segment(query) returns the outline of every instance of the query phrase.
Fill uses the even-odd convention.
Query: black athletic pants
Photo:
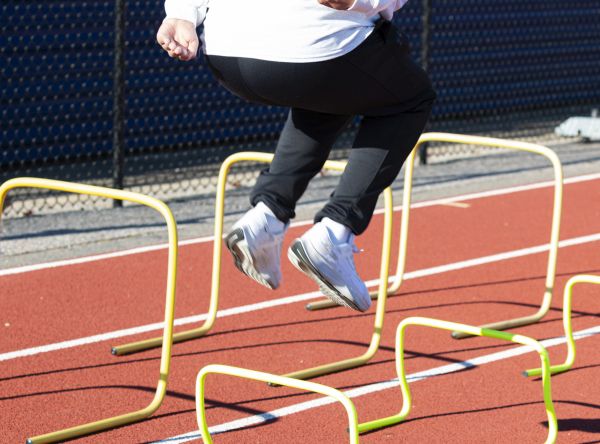
[[[277,145],[273,162],[260,175],[251,194],[251,204],[263,201],[284,223],[293,217],[296,203],[305,190],[309,182],[322,168],[336,139],[356,114],[363,117],[348,160],[348,164],[328,202],[315,216],[315,223],[326,216],[347,226],[356,234],[362,233],[367,227],[372,216],[379,194],[395,180],[404,161],[414,147],[426,124],[435,96],[427,74],[411,60],[407,40],[390,22],[380,20],[371,35],[358,47],[346,55],[328,61],[305,63],[287,63],[235,57],[207,56],[208,65],[221,84],[235,94],[247,100],[263,104],[291,107],[290,112]]]

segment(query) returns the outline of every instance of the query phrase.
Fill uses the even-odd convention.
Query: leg
[[[268,169],[264,170],[259,177],[251,194],[251,202],[254,207],[261,200],[272,210],[277,218],[285,223],[295,216],[294,210],[296,202],[304,192],[310,180],[320,171],[328,156],[334,142],[340,133],[347,125],[350,120],[349,116],[322,113],[295,108],[292,108],[279,139],[274,158]]]
[[[252,208],[235,224],[226,238],[226,244],[232,255],[237,268],[260,284],[272,289],[278,288],[281,280],[280,263],[281,244],[290,218],[294,217],[295,204],[305,190],[311,178],[320,171],[338,134],[347,124],[349,117],[295,109],[291,109],[278,144],[274,158],[269,168],[261,173],[251,195]]]
[[[357,250],[354,245],[353,235],[348,233],[360,234],[367,228],[373,213],[379,194],[395,180],[406,158],[414,147],[428,119],[435,96],[427,76],[410,58],[407,44],[391,25],[386,24],[358,50],[340,59],[348,65],[345,71],[346,77],[361,86],[361,93],[350,97],[351,103],[344,103],[348,108],[357,109],[364,117],[349,158],[348,164],[330,200],[315,217],[315,225],[300,238],[293,243],[288,251],[288,257],[295,266],[318,284],[325,295],[335,303],[360,311],[367,311],[371,302],[369,292],[356,272],[353,255]]]
[[[339,90],[332,95],[323,94],[322,87],[323,81],[329,77],[338,77],[343,73],[337,61],[301,64],[283,63],[233,57],[207,56],[207,64],[219,82],[231,92],[249,101],[269,105],[285,106],[291,108],[279,139],[272,164],[260,174],[250,198],[253,207],[261,200],[273,211],[277,218],[285,223],[295,216],[295,204],[305,190],[309,182],[321,169],[328,156],[334,142],[350,121],[350,113],[345,112],[345,106],[338,106],[339,99],[348,96],[348,84],[339,84]]]
[[[226,237],[226,245],[232,254],[236,267],[257,282],[271,289],[278,288],[281,279],[280,262],[281,243],[290,218],[294,217],[295,204],[305,190],[311,178],[320,171],[336,138],[349,122],[350,116],[317,110],[311,111],[296,107],[292,97],[307,97],[303,92],[293,91],[291,85],[304,83],[290,78],[290,69],[294,71],[294,65],[228,57],[209,56],[206,61],[219,82],[233,93],[247,100],[264,104],[289,106],[291,109],[278,143],[273,161],[268,169],[262,172],[251,194],[252,209],[236,222]],[[285,84],[276,83],[281,79],[287,79]]]
[[[360,234],[367,228],[373,213],[379,194],[395,180],[405,160],[415,145],[429,117],[432,101],[430,100],[421,103],[413,109],[388,116],[364,116],[350,154],[348,164],[337,187],[326,205],[315,217],[316,222],[327,217],[349,227],[356,234]]]
[[[261,173],[251,194],[251,202],[253,206],[232,228],[226,239],[226,244],[232,255],[237,268],[257,282],[271,289],[276,289],[281,282],[280,260],[281,246],[290,218],[294,217],[295,204],[305,190],[310,180],[320,171],[328,156],[333,142],[349,121],[349,117],[292,108],[280,137],[273,160],[269,168]]]
[[[315,217],[316,222],[327,217],[348,227],[356,234],[361,234],[368,226],[380,193],[395,180],[406,158],[414,147],[428,120],[435,96],[427,74],[411,60],[407,40],[387,21],[376,30],[379,38],[369,38],[360,49],[341,59],[348,64],[348,72],[353,72],[356,79],[363,79],[366,74],[371,81],[365,84],[363,95],[371,102],[361,102],[363,119],[349,157],[348,165],[328,203]]]
[[[395,180],[406,158],[414,147],[424,127],[430,112],[432,100],[421,103],[413,109],[386,116],[365,116],[361,125],[349,157],[348,163],[337,186],[328,203],[315,217],[315,225],[299,239],[294,242],[288,251],[288,257],[294,266],[316,282],[327,297],[335,303],[360,311],[367,311],[371,304],[370,294],[356,270],[352,255],[357,251],[350,231],[359,235],[367,228],[373,213],[379,194]]]

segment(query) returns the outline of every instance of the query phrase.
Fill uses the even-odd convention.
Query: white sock
[[[283,231],[285,227],[285,224],[277,218],[273,212],[267,205],[261,201],[253,208],[258,211],[264,215],[268,226],[270,231],[275,233]]]
[[[344,243],[348,243],[353,232],[346,226],[335,221],[329,218],[325,217],[321,221],[329,230],[337,244]]]

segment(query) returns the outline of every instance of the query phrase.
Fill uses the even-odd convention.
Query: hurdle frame
[[[0,218],[3,212],[6,194],[11,190],[17,188],[33,188],[96,196],[106,198],[132,202],[152,208],[161,214],[165,220],[168,231],[168,269],[167,278],[164,326],[162,340],[162,348],[158,383],[154,397],[150,404],[143,409],[45,434],[26,439],[28,444],[40,444],[60,442],[113,428],[138,422],[152,415],[161,405],[165,397],[170,367],[173,330],[178,244],[177,229],[175,220],[169,208],[164,202],[143,194],[97,186],[46,179],[27,177],[21,177],[8,180],[0,186]]]
[[[550,444],[556,441],[558,430],[557,419],[552,400],[551,389],[551,377],[549,359],[547,351],[538,341],[529,337],[495,330],[424,317],[409,317],[400,322],[397,329],[395,346],[396,358],[396,368],[403,401],[401,410],[398,414],[358,424],[359,434],[375,430],[402,422],[408,417],[412,406],[412,398],[406,376],[404,361],[404,341],[406,328],[411,325],[428,327],[452,331],[459,331],[471,336],[483,336],[521,344],[532,348],[539,354],[541,362],[544,403],[548,419],[548,435],[545,443]]]
[[[215,213],[211,286],[210,302],[207,317],[202,325],[196,328],[174,334],[173,339],[174,343],[200,338],[210,331],[214,324],[217,316],[220,283],[223,236],[224,205],[227,177],[232,165],[242,162],[270,163],[274,154],[259,152],[239,152],[228,157],[222,164],[219,173],[215,206]],[[297,379],[305,379],[356,367],[368,362],[375,354],[379,348],[383,326],[387,296],[387,286],[389,271],[393,217],[393,201],[391,188],[387,187],[383,192],[384,202],[384,223],[381,258],[380,280],[373,332],[369,346],[365,353],[357,357],[318,366],[290,373],[285,376]],[[159,337],[113,347],[112,352],[117,355],[130,354],[160,346],[162,339]],[[342,172],[347,164],[343,161],[327,160],[323,168]]]
[[[576,355],[576,347],[573,335],[572,322],[572,297],[573,289],[575,285],[584,283],[600,285],[600,276],[596,275],[590,275],[582,274],[571,277],[567,282],[565,286],[563,298],[563,326],[567,343],[567,356],[562,364],[551,365],[550,370],[553,375],[570,370],[574,364]],[[543,373],[541,368],[529,369],[524,372],[524,376],[539,376]]]
[[[358,444],[359,440],[358,435],[358,420],[356,408],[350,398],[335,388],[309,381],[305,381],[293,378],[226,365],[216,364],[209,364],[200,370],[196,379],[196,411],[198,424],[203,440],[205,444],[213,444],[206,419],[204,394],[206,378],[208,374],[220,374],[269,383],[269,385],[284,386],[321,394],[335,399],[343,405],[348,416],[348,422],[349,444]]]
[[[551,303],[555,279],[562,208],[563,186],[563,178],[562,165],[556,153],[544,146],[525,142],[485,137],[446,133],[431,132],[422,134],[417,144],[405,162],[405,169],[399,247],[397,266],[391,285],[388,289],[388,295],[393,295],[397,293],[403,281],[405,270],[408,239],[408,233],[415,157],[421,144],[431,142],[441,142],[483,146],[509,149],[528,152],[544,156],[551,162],[554,173],[554,192],[550,247],[543,300],[537,312],[528,316],[489,323],[480,327],[501,330],[532,324],[539,321],[548,313]],[[316,310],[335,306],[328,299],[307,304],[307,309]],[[469,336],[458,332],[453,332],[452,336],[457,339]],[[375,293],[371,292],[372,299],[377,297]]]

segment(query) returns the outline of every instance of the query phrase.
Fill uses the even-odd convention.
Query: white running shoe
[[[281,279],[280,261],[281,255],[282,241],[289,224],[284,224],[268,211],[263,203],[258,205],[245,213],[243,217],[234,224],[231,231],[225,238],[226,245],[233,257],[235,266],[245,274],[257,282],[271,289],[275,289],[280,285]]]
[[[350,235],[348,242],[336,243],[330,231],[323,222],[319,222],[298,239],[294,241],[288,250],[288,257],[294,266],[316,282],[324,294],[335,303],[363,312],[369,309],[371,302],[370,295],[365,284],[356,272],[353,255],[359,251],[354,243],[354,235]]]

